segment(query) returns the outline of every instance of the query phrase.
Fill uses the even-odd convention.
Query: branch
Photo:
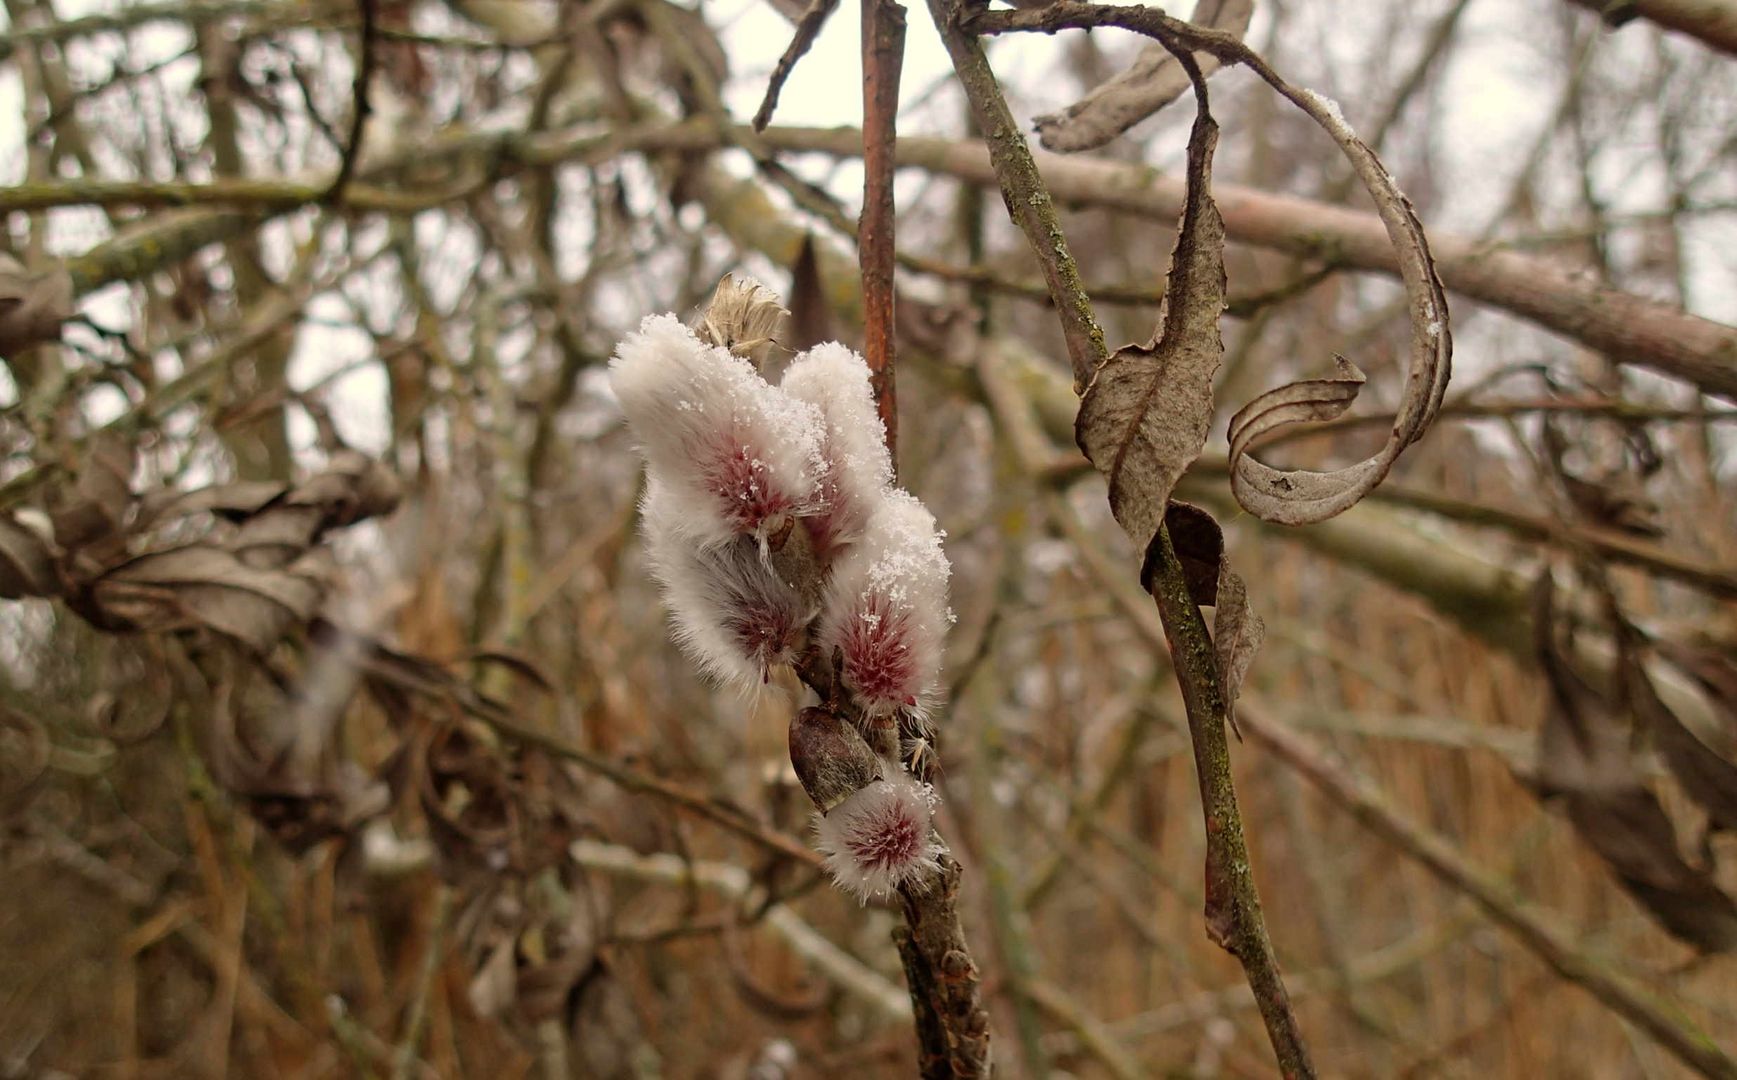
[[[1206,915],[1210,937],[1239,959],[1258,1005],[1281,1070],[1286,1077],[1313,1077],[1314,1069],[1288,997],[1266,929],[1253,877],[1230,769],[1226,728],[1227,710],[1213,645],[1165,526],[1158,525],[1150,587],[1159,609],[1189,721],[1206,830]],[[970,102],[980,130],[988,133],[991,159],[1008,208],[1044,270],[1067,339],[1076,393],[1083,389],[1107,358],[1104,340],[1061,231],[1051,198],[1030,150],[1011,115],[980,44],[959,25],[960,6],[948,0],[929,0],[929,8]]]
[[[1737,57],[1737,4],[1729,0],[1570,0],[1579,6],[1597,12],[1609,26],[1618,27],[1637,17],[1652,21],[1664,29],[1693,36],[1709,47]]]
[[[1450,291],[1517,315],[1626,364],[1647,368],[1728,398],[1737,398],[1737,329],[1659,302],[1596,283],[1571,263],[1502,249],[1499,244],[1431,230],[1431,249],[1440,278]],[[1300,256],[1327,260],[1348,269],[1397,274],[1397,262],[1380,219],[1369,213],[1235,184],[1215,183],[1214,192],[1229,240]],[[1162,175],[1147,166],[1041,153],[1032,156],[1054,199],[1065,205],[1100,207],[1171,221],[1180,213],[1186,191],[1182,177]],[[995,170],[982,142],[906,136],[898,144],[898,163],[981,184],[995,184]],[[847,129],[772,128],[764,136],[777,149],[851,157],[860,151],[857,134]]]
[[[897,107],[905,38],[906,10],[893,0],[862,0],[862,38],[865,187],[858,242],[865,319],[864,352],[890,457],[897,464],[897,419],[894,357],[894,312],[895,214],[893,183]]]
[[[905,993],[814,929],[784,904],[775,904],[762,910],[757,921],[769,928],[795,952],[840,987],[869,1004],[888,1020],[903,1021],[911,1009]],[[725,863],[693,860],[666,853],[641,854],[619,846],[581,838],[570,845],[568,854],[581,866],[619,876],[676,885],[696,885],[713,890],[730,899],[740,902],[754,893],[754,880],[745,868]]]
[[[1674,1017],[1645,991],[1578,949],[1544,916],[1508,895],[1505,889],[1473,866],[1445,839],[1397,813],[1371,785],[1329,760],[1305,737],[1270,718],[1245,696],[1239,704],[1239,721],[1251,740],[1266,747],[1301,774],[1327,798],[1444,883],[1469,897],[1485,914],[1546,963],[1559,976],[1582,987],[1618,1015],[1644,1031],[1680,1061],[1703,1076],[1731,1080],[1737,1077],[1737,1062],[1683,1018]]]
[[[347,187],[354,174],[360,154],[366,122],[371,112],[369,92],[376,61],[375,41],[378,19],[378,0],[357,0],[360,17],[358,51],[353,84],[353,109],[347,138],[341,149],[342,156],[337,174],[324,196],[325,201],[340,203],[345,201]]]

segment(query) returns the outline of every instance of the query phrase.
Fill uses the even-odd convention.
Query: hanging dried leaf
[[[1737,907],[1708,874],[1687,864],[1679,850],[1676,829],[1657,798],[1642,783],[1630,757],[1622,709],[1572,668],[1559,646],[1551,580],[1546,575],[1536,589],[1534,618],[1539,660],[1551,689],[1551,704],[1541,729],[1537,784],[1541,796],[1560,798],[1580,838],[1604,859],[1621,884],[1671,934],[1705,952],[1721,952],[1737,947]]]
[[[1413,340],[1403,398],[1387,442],[1375,455],[1357,464],[1328,472],[1274,469],[1248,456],[1260,436],[1288,423],[1334,418],[1350,406],[1364,378],[1356,368],[1341,358],[1338,376],[1331,379],[1307,380],[1262,395],[1234,416],[1229,429],[1232,490],[1241,505],[1265,521],[1301,526],[1325,520],[1356,504],[1385,477],[1403,450],[1422,436],[1438,411],[1451,374],[1451,341],[1446,300],[1421,225],[1411,205],[1372,150],[1353,133],[1335,104],[1309,91],[1291,87],[1263,65],[1256,69],[1270,84],[1309,115],[1334,138],[1373,200],[1393,245],[1407,295]]]
[[[59,592],[59,581],[55,572],[52,542],[52,525],[38,512],[27,510],[0,514],[0,598],[13,599],[29,596],[51,596]]]
[[[197,544],[141,556],[110,570],[89,588],[90,603],[108,622],[135,630],[170,632],[203,627],[222,633],[264,653],[276,644],[291,625],[306,622],[315,614],[336,569],[330,554],[320,549],[310,550],[282,569],[248,565],[233,553],[209,544]]]
[[[1094,149],[1107,143],[1176,99],[1190,87],[1187,71],[1164,46],[1155,43],[1145,46],[1129,68],[1102,84],[1061,113],[1036,117],[1035,128],[1044,147],[1054,152],[1073,153]],[[1190,18],[1196,25],[1241,37],[1246,33],[1254,8],[1253,0],[1202,0]],[[1202,74],[1209,76],[1220,68],[1219,59],[1203,52],[1196,57]]]
[[[59,339],[62,324],[74,313],[74,286],[70,274],[62,268],[32,275],[13,257],[0,252],[0,357],[10,358],[35,345]]]
[[[1658,508],[1645,490],[1646,463],[1652,459],[1643,457],[1638,469],[1617,465],[1590,476],[1578,474],[1568,466],[1567,459],[1571,445],[1560,424],[1547,416],[1542,426],[1542,443],[1546,457],[1575,511],[1588,523],[1636,535],[1656,538],[1664,534],[1658,522]]]
[[[1089,460],[1108,478],[1111,511],[1143,553],[1143,566],[1151,567],[1154,541],[1177,480],[1198,457],[1208,433],[1213,410],[1212,385],[1224,352],[1218,326],[1226,291],[1223,223],[1210,192],[1212,157],[1219,129],[1209,113],[1202,86],[1198,92],[1198,110],[1188,145],[1187,194],[1169,272],[1163,320],[1155,341],[1148,346],[1125,346],[1099,365],[1084,393],[1075,424],[1076,441]]]
[[[57,544],[67,552],[98,546],[113,548],[124,542],[123,527],[132,522],[131,513],[135,500],[131,485],[136,455],[133,446],[116,433],[98,433],[86,445],[74,482],[65,496],[51,506],[49,511]],[[92,553],[94,558],[105,559],[109,551]]]
[[[1230,570],[1227,561],[1220,571],[1213,626],[1213,640],[1227,717],[1236,731],[1235,706],[1244,677],[1264,639],[1265,623],[1249,606],[1246,587],[1241,578]]]
[[[1224,545],[1222,529],[1214,517],[1206,510],[1189,503],[1172,500],[1166,510],[1165,521],[1175,551],[1182,566],[1191,597],[1198,606],[1215,606],[1220,593],[1220,573],[1224,558]],[[1149,579],[1152,568],[1149,563],[1142,566],[1142,582]]]

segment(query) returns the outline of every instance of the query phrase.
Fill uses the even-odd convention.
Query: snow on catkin
[[[895,762],[883,762],[888,778],[867,783],[816,821],[817,845],[836,884],[862,901],[885,896],[901,885],[919,885],[939,868],[940,847],[931,828],[936,797],[932,788],[914,778]]]
[[[792,661],[813,613],[797,593],[776,574],[753,538],[742,536],[721,545],[702,547],[694,543],[682,518],[686,505],[656,478],[649,485],[641,510],[652,572],[663,588],[665,603],[672,616],[674,638],[708,676],[741,689],[756,689],[768,680],[770,667]]]
[[[786,370],[781,386],[789,395],[817,407],[823,420],[822,470],[820,479],[823,509],[804,520],[823,565],[842,547],[860,539],[870,511],[892,481],[892,469],[883,426],[873,398],[869,369],[863,359],[840,343],[823,343],[797,357]]]
[[[824,656],[841,655],[843,682],[866,715],[883,716],[902,709],[915,709],[934,688],[941,665],[944,635],[952,616],[947,605],[947,582],[951,570],[932,516],[913,495],[888,488],[872,509],[861,541],[846,550],[833,566],[818,636]]]
[[[704,345],[672,315],[650,316],[620,344],[610,366],[610,382],[653,476],[667,488],[667,498],[679,507],[671,525],[703,547],[723,546],[736,536],[751,535],[763,542],[791,519],[820,509],[822,427],[818,410],[765,382],[748,361],[722,348]]]

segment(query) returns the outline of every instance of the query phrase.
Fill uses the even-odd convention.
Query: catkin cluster
[[[807,709],[792,724],[792,757],[822,815],[816,829],[835,881],[864,900],[927,879],[941,850],[931,827],[933,791],[902,764],[898,735],[925,737],[927,705],[937,689],[946,626],[949,567],[933,517],[916,498],[894,486],[891,464],[865,361],[841,344],[826,343],[795,357],[777,386],[764,379],[747,358],[703,341],[672,315],[648,316],[619,346],[609,368],[612,387],[646,462],[648,479],[641,515],[652,569],[662,587],[676,640],[704,671],[721,682],[752,690],[769,681],[772,668],[807,658],[835,675],[837,712]]]

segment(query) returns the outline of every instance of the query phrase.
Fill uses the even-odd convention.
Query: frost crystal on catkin
[[[684,507],[665,485],[655,479],[649,487],[641,510],[649,557],[674,622],[674,637],[708,675],[741,688],[752,689],[768,681],[771,666],[791,662],[813,613],[797,593],[774,572],[754,539],[740,536],[722,545],[702,547],[692,541],[681,520]]]
[[[820,482],[822,510],[804,519],[819,557],[827,562],[839,548],[860,539],[871,510],[893,479],[884,430],[872,395],[869,369],[862,358],[839,343],[824,343],[796,358],[786,371],[780,386],[791,396],[815,406],[822,416],[824,433]]]
[[[735,536],[751,535],[764,542],[794,518],[819,510],[822,428],[817,410],[765,382],[748,361],[722,348],[704,345],[671,314],[646,317],[638,331],[623,341],[610,365],[610,382],[653,474],[667,487],[667,497],[680,508],[672,524],[702,546],[724,545]]]
[[[942,850],[932,831],[934,792],[894,763],[886,762],[889,777],[865,785],[816,821],[817,845],[837,886],[865,901],[888,894],[899,885],[920,884],[939,868],[938,858]]]
[[[818,636],[824,656],[841,656],[843,681],[860,708],[868,715],[886,715],[902,708],[915,708],[935,686],[941,663],[945,630],[952,619],[947,604],[947,582],[951,570],[932,516],[913,495],[888,488],[871,511],[862,540],[847,550],[833,566]]]

